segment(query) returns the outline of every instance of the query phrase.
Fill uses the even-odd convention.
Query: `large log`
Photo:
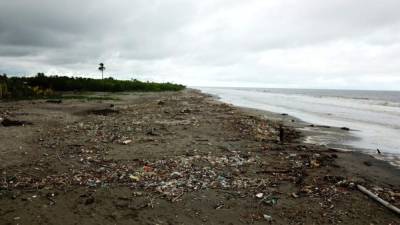
[[[378,202],[387,208],[391,210],[397,214],[400,215],[400,209],[396,207],[388,202],[382,199],[367,189],[361,185],[357,185],[357,188],[362,192],[367,195],[374,200]]]

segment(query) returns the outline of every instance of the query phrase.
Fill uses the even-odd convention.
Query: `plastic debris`
[[[136,182],[140,181],[140,177],[132,175],[129,175],[129,177],[132,181]]]
[[[264,195],[263,193],[260,193],[256,194],[256,197],[261,199]]]
[[[273,196],[267,196],[263,198],[262,201],[264,203],[268,205],[273,206],[277,204],[278,200],[278,198]]]
[[[270,221],[272,220],[272,216],[265,214],[263,216],[265,220]]]
[[[143,168],[143,171],[146,172],[153,172],[154,168],[150,166],[145,165]]]
[[[131,140],[125,140],[121,142],[123,143],[121,144],[127,145],[131,143],[133,141]]]

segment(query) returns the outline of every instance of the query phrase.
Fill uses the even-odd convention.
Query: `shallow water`
[[[332,143],[335,144],[341,144],[355,147],[372,154],[376,153],[376,149],[380,149],[384,154],[384,158],[395,164],[400,164],[400,92],[390,91],[365,91],[321,90],[291,89],[229,88],[198,88],[204,92],[215,95],[219,97],[221,101],[244,107],[254,108],[279,113],[287,113],[302,120],[313,124],[324,125],[339,127],[347,127],[351,129],[350,134],[356,138],[343,139],[341,143]]]

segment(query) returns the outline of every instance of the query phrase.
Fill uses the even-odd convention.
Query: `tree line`
[[[77,77],[57,76],[47,76],[43,73],[39,73],[33,77],[8,77],[6,74],[0,75],[0,98],[19,98],[28,97],[47,96],[52,95],[57,92],[73,91],[82,92],[80,91],[101,92],[111,92],[134,91],[143,91],[147,92],[154,91],[156,92],[161,91],[178,91],[184,89],[184,85],[169,83],[143,82],[135,79],[133,80],[117,80],[110,77],[103,80],[99,79]]]

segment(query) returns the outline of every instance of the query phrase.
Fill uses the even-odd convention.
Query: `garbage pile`
[[[137,191],[145,191],[150,194],[155,194],[174,202],[179,200],[186,193],[209,189],[220,189],[238,192],[243,196],[249,196],[259,199],[260,203],[272,206],[276,204],[282,194],[296,198],[309,197],[323,199],[320,207],[327,208],[335,207],[332,202],[344,195],[349,194],[357,181],[341,177],[328,175],[314,178],[312,182],[306,182],[307,175],[303,167],[298,164],[303,157],[303,165],[314,169],[317,163],[310,162],[320,162],[322,157],[318,154],[310,155],[311,158],[291,153],[286,156],[280,156],[294,162],[287,169],[263,170],[263,160],[255,154],[245,154],[231,150],[227,155],[217,156],[209,154],[205,155],[183,155],[165,159],[150,161],[139,160],[126,162],[108,161],[87,158],[82,162],[85,166],[80,169],[72,169],[67,173],[52,175],[41,178],[22,173],[12,176],[3,175],[4,179],[0,186],[4,189],[24,188],[33,189],[44,189],[61,188],[68,186],[81,186],[91,188],[119,185],[127,186]],[[280,193],[276,187],[283,182],[290,182],[298,186],[298,191],[291,193]],[[393,192],[392,197],[395,201],[398,193]],[[90,155],[90,150],[84,153]]]
[[[256,163],[257,159],[252,157],[245,159],[241,157],[237,152],[229,156],[222,156],[200,155],[188,156],[184,155],[169,159],[150,161],[142,161],[132,162],[127,164],[111,162],[102,162],[96,166],[91,166],[83,170],[75,170],[71,169],[70,173],[66,173],[59,175],[51,175],[41,179],[21,174],[13,177],[6,177],[2,184],[2,188],[49,188],[54,187],[59,188],[66,185],[76,185],[92,187],[101,187],[117,184],[123,184],[136,189],[155,192],[164,196],[168,199],[173,200],[187,192],[202,190],[209,188],[227,189],[234,190],[246,189],[246,193],[254,189],[259,188],[263,184],[271,182],[267,179],[247,177],[240,172],[240,168]]]
[[[244,118],[239,118],[235,123],[237,129],[241,132],[243,136],[249,137],[256,141],[263,142],[276,142],[280,141],[281,135],[285,136],[283,138],[287,141],[295,139],[299,137],[300,133],[294,129],[287,128],[283,127],[281,123],[277,121],[272,121],[263,119],[253,116],[248,116]]]

